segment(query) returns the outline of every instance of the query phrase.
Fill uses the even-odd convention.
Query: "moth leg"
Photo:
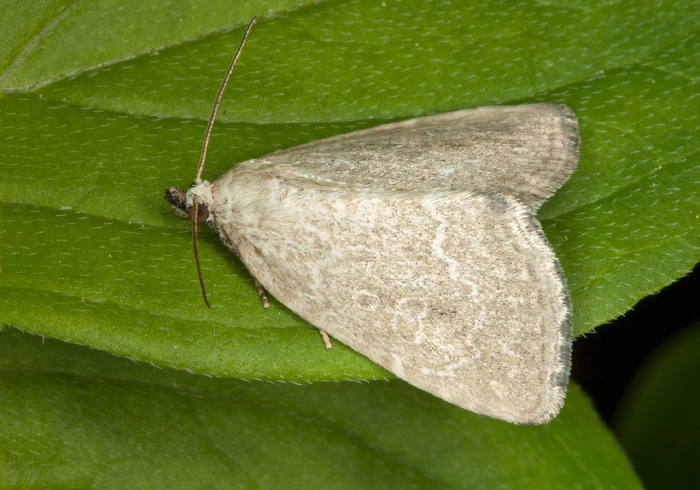
[[[255,278],[253,278],[258,293],[262,303],[263,308],[265,308],[265,309],[269,308],[269,302],[264,288],[260,282]]]
[[[324,331],[320,329],[319,330],[322,338],[326,348],[328,349],[332,348],[332,343],[329,335]]]

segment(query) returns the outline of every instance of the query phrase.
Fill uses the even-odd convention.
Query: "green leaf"
[[[463,488],[640,488],[624,457],[579,390],[573,388],[561,416],[546,426],[519,426],[479,416],[446,403],[400,381],[359,383],[318,383],[306,385],[255,383],[200,376],[142,365],[79,346],[33,337],[14,330],[0,334],[0,379],[3,389],[0,405],[0,479],[4,487],[129,488],[398,488],[402,489]]]
[[[696,20],[700,20],[700,6],[655,1],[631,10],[620,4],[571,8],[564,5],[442,5],[414,1],[381,5],[370,2],[317,4],[257,23],[225,99],[205,175],[213,179],[239,161],[281,148],[401,118],[495,102],[559,101],[569,104],[580,117],[582,139],[581,162],[576,174],[540,212],[545,230],[563,264],[573,296],[576,332],[584,332],[623,313],[639,299],[671,282],[698,262],[699,166],[695,164],[700,138],[697,66],[690,61],[699,51]],[[106,55],[68,70],[76,76],[56,79],[58,66],[36,74],[31,61],[50,48],[60,60],[75,52],[74,37],[59,31],[81,28],[97,33],[111,29],[112,17],[124,15],[168,32],[157,14],[110,9],[100,14],[69,10],[47,22],[40,37],[26,42],[1,79],[7,90],[36,86],[42,89],[2,96],[2,109],[2,247],[1,322],[29,331],[95,347],[128,357],[202,373],[246,378],[299,381],[382,378],[389,374],[341,345],[326,353],[314,329],[278,303],[263,311],[248,273],[211,232],[203,234],[200,249],[213,309],[204,309],[198,291],[186,224],[174,219],[161,194],[170,185],[184,186],[193,178],[205,122],[217,87],[241,34],[241,28],[222,32],[219,23],[200,28],[202,40],[167,33],[169,49],[156,44],[147,32],[121,63]],[[95,58],[98,41],[80,45]]]
[[[645,364],[635,379],[620,410],[615,424],[621,440],[632,462],[649,489],[678,488],[693,488],[700,479],[700,469],[697,463],[700,457],[700,447],[698,441],[700,426],[697,415],[700,411],[700,324],[696,324],[690,329],[686,330],[666,344],[661,346]]]
[[[314,329],[276,302],[263,311],[249,275],[212,232],[201,234],[200,249],[213,308],[206,310],[199,295],[187,224],[175,220],[161,194],[170,185],[186,186],[194,176],[204,128],[216,90],[250,16],[261,15],[226,94],[212,140],[205,177],[212,180],[238,162],[309,141],[406,118],[488,104],[552,101],[569,104],[579,116],[582,137],[581,162],[573,178],[539,211],[544,227],[564,267],[573,299],[577,334],[585,332],[615,317],[692,268],[699,258],[700,198],[698,70],[700,4],[667,0],[627,2],[499,2],[369,1],[307,3],[210,1],[206,4],[172,0],[166,8],[150,2],[36,2],[20,7],[2,1],[0,80],[0,324],[166,367],[223,377],[300,382],[379,379],[390,374],[338,343],[327,352]],[[46,345],[6,333],[0,339],[3,395],[0,422],[0,482],[19,486],[64,485],[97,487],[226,486],[366,487],[370,484],[401,487],[639,487],[623,457],[575,386],[560,417],[545,427],[516,427],[457,409],[399,382],[280,384],[218,379],[144,367],[92,350],[46,340]]]

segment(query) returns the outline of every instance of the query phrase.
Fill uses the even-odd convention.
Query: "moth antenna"
[[[240,42],[237,50],[224,78],[217,94],[204,136],[202,151],[194,185],[198,185],[202,183],[201,177],[206,157],[209,141],[213,126],[223,93],[225,89],[250,32],[257,19],[257,16],[252,18],[247,27]],[[195,195],[192,204],[192,239],[193,251],[201,290],[204,301],[207,307],[211,308],[206,293],[202,270],[198,254],[198,219],[199,203]]]
[[[208,308],[211,308],[210,304],[207,297],[204,282],[203,275],[198,254],[198,219],[197,221],[199,203],[196,197],[193,199],[192,210],[192,239],[193,249],[197,271],[199,279],[200,287],[204,301]]]
[[[256,21],[257,16],[251,19],[244,33],[235,55],[224,78],[215,100],[211,114],[209,119],[204,138],[201,156],[195,181],[196,186],[202,182],[201,176],[203,169],[211,133],[221,99],[224,91],[235,66],[247,39],[248,35]]]

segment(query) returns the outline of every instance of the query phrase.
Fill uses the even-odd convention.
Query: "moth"
[[[219,92],[209,121],[196,180],[187,191],[171,186],[164,196],[179,215],[191,220],[195,255],[197,223],[214,227],[223,242],[243,262],[254,279],[265,306],[268,292],[323,333],[344,343],[416,387],[473,412],[516,423],[542,424],[556,416],[563,404],[570,367],[571,337],[571,306],[562,269],[534,213],[565,182],[577,166],[579,138],[576,117],[567,106],[546,103],[514,106],[482,107],[412,119],[316,141],[237,164],[213,183],[201,178],[206,149],[221,96],[255,18],[248,27]],[[197,261],[200,283],[205,297],[201,270]]]

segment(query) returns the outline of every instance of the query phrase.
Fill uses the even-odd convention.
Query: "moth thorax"
[[[213,202],[212,185],[210,182],[205,180],[187,190],[186,197],[186,205],[188,208],[192,206],[194,198],[196,197],[199,204],[209,208]]]

